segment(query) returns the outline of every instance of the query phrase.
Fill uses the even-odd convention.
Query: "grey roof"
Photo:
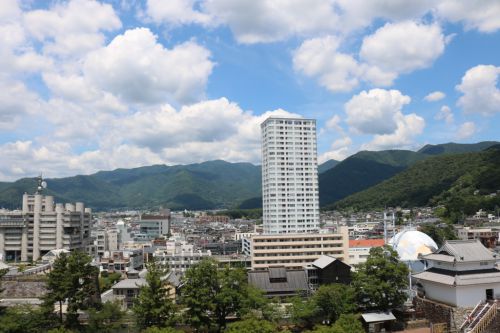
[[[481,284],[496,283],[500,283],[500,270],[488,272],[474,273],[469,274],[453,275],[442,274],[438,272],[428,270],[420,273],[414,274],[413,277],[423,281],[427,281],[451,286],[455,285],[460,286]]]
[[[432,259],[432,257],[426,257],[438,254],[448,256],[450,256],[458,262],[464,262],[485,261],[496,260],[496,255],[485,247],[479,240],[449,240],[438,250],[434,254],[430,254],[422,257],[425,259]]]
[[[283,279],[287,277],[287,275],[285,267],[271,267],[268,269],[269,273],[269,278],[274,279],[280,278]]]
[[[139,279],[125,279],[120,281],[114,285],[113,284],[112,289],[138,289],[142,286],[147,284],[146,280],[142,278],[137,278]]]
[[[383,312],[365,313],[361,315],[364,321],[367,323],[379,322],[390,321],[396,320],[395,316],[391,313],[393,312],[387,311],[389,312]]]
[[[248,272],[248,283],[268,293],[272,293],[304,291],[308,290],[308,284],[307,275],[305,270],[286,270],[286,282],[271,282],[270,277],[269,271],[252,271]]]
[[[453,262],[455,261],[455,257],[453,256],[442,254],[433,253],[421,256],[421,257],[425,259],[432,260],[447,262]]]
[[[328,266],[336,260],[337,260],[336,258],[326,255],[322,255],[312,263],[312,265],[321,269],[323,269]]]

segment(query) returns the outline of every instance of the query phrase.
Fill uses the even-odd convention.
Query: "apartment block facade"
[[[91,208],[86,208],[82,202],[63,204],[59,203],[55,204],[53,196],[47,196],[37,193],[33,195],[24,193],[22,201],[22,210],[5,213],[0,216],[0,258],[7,261],[21,261],[38,260],[45,254],[51,250],[57,249],[78,250],[85,251],[90,241],[90,231],[92,220]]]
[[[319,228],[319,203],[316,134],[316,121],[312,119],[269,118],[261,124],[262,144],[262,184],[263,206],[263,234],[280,234],[316,232]]]
[[[256,235],[251,238],[251,248],[252,270],[261,270],[273,267],[283,267],[294,269],[301,269],[310,264],[323,255],[327,255],[348,263],[348,258],[349,240],[347,227],[340,227],[338,233],[309,233],[269,235],[271,234]]]

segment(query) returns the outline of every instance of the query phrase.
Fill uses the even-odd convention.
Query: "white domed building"
[[[419,255],[426,255],[432,253],[438,249],[438,247],[434,240],[425,233],[412,229],[408,229],[400,232],[390,239],[388,243],[390,245],[396,250],[401,261],[407,263],[413,272],[419,272],[424,270],[424,263],[418,259]]]

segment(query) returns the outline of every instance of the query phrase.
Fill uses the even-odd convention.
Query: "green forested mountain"
[[[492,146],[499,144],[500,142],[494,141],[485,141],[477,143],[467,144],[450,143],[433,145],[428,144],[421,148],[418,152],[429,155],[435,155],[448,154],[459,153],[476,152],[484,150]]]
[[[319,165],[318,166],[318,173],[320,174],[325,172],[331,169],[336,166],[339,162],[339,161],[331,159]]]
[[[261,181],[261,167],[248,163],[230,163],[223,161],[211,161],[197,164],[172,166],[159,165],[130,169],[119,169],[112,171],[103,171],[92,175],[71,177],[55,179],[47,179],[48,185],[47,194],[54,195],[59,202],[83,201],[88,206],[98,209],[125,208],[145,208],[162,206],[175,209],[203,209],[232,207],[247,199],[260,195]],[[26,178],[0,187],[0,207],[16,208],[21,206],[21,197],[24,192],[32,193],[36,186],[36,181],[32,178]]]
[[[156,165],[130,169],[118,169],[111,171],[101,171],[91,175],[85,175],[47,180],[49,184],[46,194],[54,195],[58,202],[67,202],[82,201],[92,208],[102,210],[118,208],[145,208],[162,206],[174,209],[196,209],[229,208],[238,207],[244,209],[258,208],[262,206],[261,191],[261,167],[248,163],[230,163],[218,160],[196,164],[172,166]],[[330,160],[318,166],[321,207],[329,206],[355,193],[365,190],[398,174],[418,162],[438,154],[451,154],[449,158],[461,151],[477,151],[484,147],[490,147],[493,142],[483,142],[476,144],[461,144],[427,145],[418,152],[403,150],[391,150],[375,152],[369,151],[361,151],[341,162]],[[14,182],[0,182],[0,207],[17,208],[21,206],[21,197],[24,192],[33,192],[36,186],[35,178],[25,178]],[[402,202],[397,205],[406,205]]]
[[[345,208],[364,209],[400,206],[405,207],[442,204],[453,209],[469,214],[480,208],[493,209],[495,205],[500,205],[500,194],[495,195],[500,188],[500,144],[481,152],[458,154],[447,154],[433,157],[417,162],[406,170],[383,182],[364,191],[352,195],[334,204],[331,208]]]
[[[416,152],[404,150],[388,150],[375,152],[371,151],[361,151],[347,158],[338,164],[333,168],[319,175],[320,202],[321,206],[328,205],[354,193],[364,190],[389,178],[404,170],[417,161],[427,158],[427,155]]]

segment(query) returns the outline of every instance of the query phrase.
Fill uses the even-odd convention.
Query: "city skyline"
[[[0,153],[4,157],[0,165],[0,180],[12,180],[41,173],[51,178],[156,164],[186,164],[218,159],[230,161],[260,163],[260,125],[268,116],[317,118],[319,164],[330,158],[340,160],[360,150],[416,149],[426,144],[499,140],[500,94],[498,79],[500,72],[500,1],[394,1],[389,4],[383,1],[316,0],[287,2],[202,0],[170,1],[22,1],[8,0],[0,5],[1,67],[0,84]]]

